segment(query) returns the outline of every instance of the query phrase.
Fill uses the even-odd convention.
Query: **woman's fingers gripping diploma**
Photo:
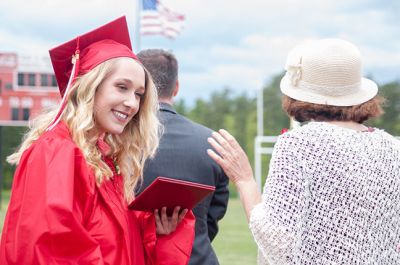
[[[160,212],[157,208],[154,212],[155,219],[156,223],[156,233],[160,235],[167,235],[175,231],[178,225],[183,219],[188,211],[189,210],[185,209],[179,213],[180,209],[180,207],[178,206],[174,208],[174,210],[172,216],[170,217],[167,216],[167,211],[166,207],[163,207]]]

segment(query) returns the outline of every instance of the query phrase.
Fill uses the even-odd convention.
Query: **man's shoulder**
[[[179,119],[178,126],[180,126],[183,128],[182,129],[190,131],[194,133],[194,135],[206,137],[209,137],[213,131],[213,130],[201,124],[194,121],[183,115],[179,114],[177,114],[177,119]]]
[[[171,136],[180,135],[186,135],[185,139],[188,140],[189,138],[192,140],[205,140],[212,135],[213,130],[203,125],[198,123],[179,113],[175,110],[173,106],[165,103],[160,103],[160,113],[159,115],[160,121],[164,127],[164,134]]]
[[[194,121],[183,115],[179,114],[178,114],[180,117],[188,123],[194,128],[198,130],[203,131],[209,133],[211,133],[213,130],[201,124]]]
[[[210,136],[213,131],[213,130],[201,124],[194,121],[193,121],[187,117],[177,112],[172,106],[164,104],[161,109],[160,116],[160,120],[162,124],[166,127],[172,127],[170,126],[182,128],[180,129],[184,130],[188,130],[196,132],[196,135],[205,135]]]

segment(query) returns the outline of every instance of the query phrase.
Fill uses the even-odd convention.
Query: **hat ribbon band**
[[[333,97],[349,95],[354,94],[360,89],[361,83],[362,82],[359,82],[352,84],[344,86],[332,87],[334,86],[324,86],[312,84],[302,80],[300,80],[297,87],[302,90],[310,92],[314,94],[324,95]]]

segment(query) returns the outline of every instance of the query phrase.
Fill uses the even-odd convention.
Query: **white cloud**
[[[6,50],[1,51],[17,52],[19,53],[28,54],[47,55],[47,51],[49,47],[49,43],[41,40],[42,39],[33,39],[29,37],[26,37],[22,35],[15,35],[10,32],[0,28],[0,47]]]
[[[0,4],[0,8],[7,11],[2,14],[14,17],[16,21],[39,21],[47,23],[62,24],[67,23],[76,24],[82,21],[86,21],[94,19],[98,20],[103,17],[112,17],[117,14],[126,13],[130,8],[134,14],[135,6],[135,1],[121,0],[116,0],[112,1],[106,0],[71,0],[67,1],[63,0],[32,0],[28,1],[24,0],[15,0],[11,1],[2,1]],[[18,17],[14,15],[18,13]]]
[[[208,62],[208,67],[204,67],[203,71],[196,74],[183,72],[180,78],[184,77],[184,84],[187,83],[193,85],[201,82],[203,87],[206,85],[204,79],[209,84],[214,84],[221,87],[225,86],[242,91],[259,89],[263,86],[267,77],[278,74],[283,70],[287,52],[295,45],[302,40],[291,37],[268,37],[261,35],[250,35],[245,37],[236,45],[222,45],[218,44],[209,48],[206,55],[204,50],[198,49],[188,50],[184,53],[191,56],[179,57],[179,61],[186,60],[193,60],[202,56],[206,56]]]
[[[365,68],[369,69],[373,69],[374,67],[379,68],[394,68],[398,69],[399,76],[400,78],[400,52],[395,52],[381,49],[372,47],[361,48],[361,50],[364,60],[363,58],[364,65],[365,63]]]

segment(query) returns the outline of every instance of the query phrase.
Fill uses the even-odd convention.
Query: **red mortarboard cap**
[[[61,95],[64,95],[73,66],[72,59],[75,54],[79,54],[79,69],[76,70],[76,76],[83,74],[89,71],[99,64],[107,60],[118,57],[129,57],[137,59],[136,55],[132,51],[131,43],[125,16],[123,16],[107,24],[73,39],[52,49],[49,51],[53,67]]]
[[[49,51],[53,67],[59,88],[60,93],[63,98],[57,115],[47,130],[51,130],[59,121],[66,104],[66,95],[76,77],[88,72],[101,63],[113,58],[122,57],[128,57],[137,60],[137,56],[133,53],[130,40],[129,33],[125,16],[123,16],[107,24],[73,39],[59,46],[54,48]]]

